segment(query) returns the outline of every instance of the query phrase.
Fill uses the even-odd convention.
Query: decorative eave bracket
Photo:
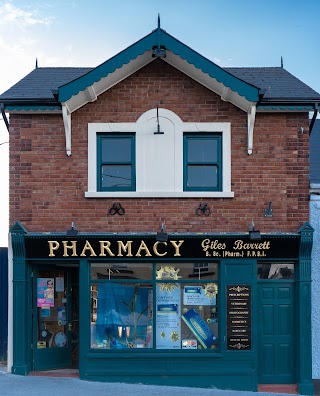
[[[62,111],[64,126],[65,130],[66,146],[66,152],[67,156],[71,156],[71,114],[66,104],[64,104],[66,103],[62,104]]]
[[[256,105],[254,104],[253,103],[247,113],[248,121],[248,141],[247,145],[248,155],[251,155],[253,150],[253,137],[254,127],[256,112]]]

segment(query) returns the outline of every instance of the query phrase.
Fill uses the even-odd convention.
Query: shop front
[[[300,391],[312,393],[307,366],[310,358],[310,258],[312,243],[312,229],[307,223],[295,234],[272,234],[254,235],[251,240],[248,234],[81,234],[74,235],[39,233],[29,233],[18,224],[11,229],[13,254],[13,373],[26,374],[32,371],[77,366],[81,379],[101,381],[226,388],[257,391],[259,384],[299,384]]]

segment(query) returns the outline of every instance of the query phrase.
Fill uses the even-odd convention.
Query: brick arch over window
[[[231,130],[230,123],[184,123],[177,114],[167,109],[159,108],[158,115],[160,130],[164,134],[158,134],[157,109],[151,109],[141,115],[135,123],[89,123],[88,128],[88,190],[85,195],[87,198],[122,197],[233,197],[235,193],[231,192]],[[199,133],[220,133],[222,137],[222,186],[221,191],[183,191],[183,133],[191,133],[195,135]],[[133,133],[135,137],[135,164],[136,186],[135,191],[115,191],[109,192],[97,190],[97,169],[98,165],[97,154],[97,134],[114,134]]]

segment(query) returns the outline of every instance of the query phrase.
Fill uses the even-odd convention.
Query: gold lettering
[[[118,243],[118,257],[123,255],[121,251],[122,250],[127,253],[127,257],[133,257],[131,249],[132,243],[134,241],[127,241],[127,243],[125,244],[121,241],[117,241]],[[127,251],[128,249],[128,253]]]
[[[202,247],[204,251],[207,251],[209,249],[210,239],[204,239],[201,244]]]
[[[78,241],[71,241],[71,245],[68,245],[68,241],[62,241],[64,248],[64,252],[63,257],[68,257],[69,255],[67,250],[70,249],[72,249],[72,256],[77,256],[76,248],[77,242]]]
[[[109,255],[110,256],[112,257],[116,255],[111,251],[110,247],[111,243],[110,241],[99,241],[100,245],[100,252],[99,256],[106,256],[105,251],[107,251]]]
[[[142,240],[139,247],[138,251],[136,255],[137,257],[141,257],[141,251],[144,250],[146,251],[146,257],[151,257],[150,251],[149,251],[147,246],[143,240]]]
[[[173,246],[175,248],[175,252],[174,256],[181,256],[180,252],[180,248],[184,241],[185,240],[179,240],[179,241],[178,245],[177,242],[171,240],[170,242]]]
[[[261,243],[244,243],[243,240],[236,240],[234,243],[233,249],[236,250],[243,250],[241,249],[248,250],[263,250],[270,249],[270,241],[265,241]]]
[[[82,256],[86,256],[86,255],[85,251],[88,250],[91,252],[90,256],[96,256],[96,255],[93,249],[88,240],[86,240],[86,242],[81,254],[79,255]]]
[[[204,251],[207,251],[208,249],[217,250],[222,250],[226,249],[226,243],[220,243],[219,240],[216,240],[212,241],[209,239],[204,239],[201,244],[202,247]]]
[[[49,247],[49,257],[55,257],[55,253],[54,255],[53,251],[58,249],[59,247],[59,243],[56,241],[48,241]]]
[[[167,245],[167,243],[166,242],[162,242],[158,241],[154,244],[153,249],[153,250],[156,256],[161,256],[159,257],[167,255],[167,252],[162,253],[162,254],[158,252],[157,248],[160,243],[163,243],[166,247]]]

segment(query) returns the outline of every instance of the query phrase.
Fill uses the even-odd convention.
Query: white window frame
[[[174,187],[168,191],[166,187],[157,191],[148,191],[147,183],[143,179],[144,170],[146,166],[152,166],[152,164],[146,164],[144,158],[143,153],[148,149],[144,135],[144,126],[154,123],[154,131],[156,131],[157,125],[157,109],[152,109],[141,115],[137,122],[133,123],[88,123],[88,191],[84,193],[86,198],[108,198],[112,197],[127,198],[191,198],[195,197],[224,198],[233,198],[235,193],[231,191],[231,125],[229,122],[197,123],[189,122],[185,123],[176,114],[169,110],[162,108],[158,110],[160,126],[162,121],[170,122],[174,131],[174,145],[173,156],[171,160],[174,165]],[[183,191],[183,133],[193,133],[214,132],[222,134],[222,191]],[[121,133],[136,133],[136,191],[119,191],[101,192],[97,191],[97,133],[110,133],[114,134]],[[166,133],[154,137],[158,139],[166,139]],[[160,170],[154,169],[155,174]]]

